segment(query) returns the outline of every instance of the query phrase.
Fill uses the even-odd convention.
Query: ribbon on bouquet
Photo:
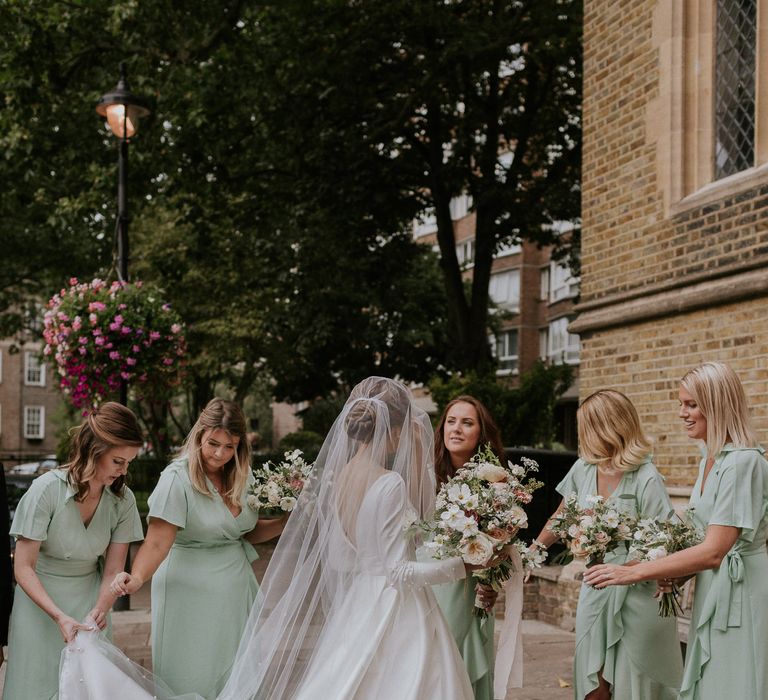
[[[503,587],[505,595],[505,612],[501,627],[494,671],[494,700],[504,700],[510,688],[521,688],[523,684],[523,659],[522,626],[524,571],[520,552],[512,546],[511,553],[512,574]]]

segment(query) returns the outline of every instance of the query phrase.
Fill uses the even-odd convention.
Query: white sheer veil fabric
[[[433,514],[436,488],[433,466],[432,428],[425,412],[415,406],[407,387],[391,379],[370,376],[355,387],[326,438],[312,472],[274,552],[250,616],[228,682],[218,700],[282,700],[310,697],[319,690],[309,688],[323,672],[354,675],[351,667],[374,659],[377,649],[364,650],[355,644],[374,644],[375,629],[367,630],[364,618],[375,609],[383,590],[368,582],[403,574],[404,561],[396,574],[383,568],[379,540],[383,534],[371,531],[383,522],[385,527],[402,529],[408,519],[427,518]],[[397,493],[406,502],[402,513],[377,515],[387,495]],[[379,690],[364,692],[360,686],[343,690],[334,686],[335,697],[379,697]],[[395,672],[379,655],[377,674]],[[387,517],[398,517],[398,523],[387,525]],[[339,647],[347,643],[351,648],[342,651]]]

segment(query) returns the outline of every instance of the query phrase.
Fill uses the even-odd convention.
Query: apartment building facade
[[[579,390],[580,345],[578,336],[568,329],[575,316],[574,307],[579,294],[579,280],[572,277],[569,269],[553,260],[551,247],[539,247],[532,243],[524,242],[518,245],[508,245],[497,251],[493,262],[489,291],[493,306],[490,313],[497,316],[493,325],[498,328],[488,339],[497,362],[497,373],[500,379],[514,383],[519,375],[527,371],[540,359],[553,363],[566,363],[573,366],[576,380],[557,406],[558,441],[570,448],[576,447],[575,419]],[[471,209],[471,198],[467,195],[452,199],[451,206],[457,255],[466,278],[471,278],[474,256],[475,216]],[[416,240],[437,250],[436,222],[428,216],[414,224],[413,235]]]
[[[23,462],[37,460],[41,457],[55,453],[57,444],[53,418],[61,402],[61,397],[55,385],[56,379],[50,367],[41,361],[41,343],[27,343],[20,345],[9,340],[1,340],[0,345],[0,460],[7,468]]]

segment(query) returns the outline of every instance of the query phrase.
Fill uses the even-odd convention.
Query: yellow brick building
[[[687,369],[708,359],[729,362],[745,384],[762,443],[768,447],[768,0],[586,0],[584,28],[583,262],[578,317],[569,329],[581,337],[580,396],[609,385],[624,391],[633,399],[647,428],[656,441],[656,462],[680,498],[695,480],[697,451],[684,434],[678,416],[678,380]]]

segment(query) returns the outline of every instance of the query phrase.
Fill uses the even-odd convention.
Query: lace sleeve
[[[398,589],[403,589],[429,586],[447,583],[464,578],[465,574],[464,564],[459,556],[444,560],[427,562],[417,562],[410,560],[400,561],[388,570],[388,581],[390,585]]]

